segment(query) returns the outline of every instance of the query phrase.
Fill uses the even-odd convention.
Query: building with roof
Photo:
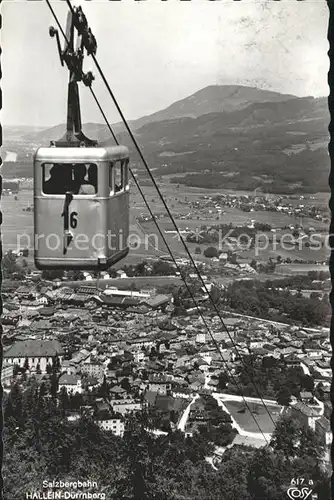
[[[332,442],[332,434],[330,425],[330,421],[324,416],[323,415],[318,419],[316,420],[315,427],[315,431],[324,446],[330,446]]]
[[[306,428],[310,428],[315,431],[316,420],[320,418],[321,414],[321,408],[311,407],[307,406],[304,402],[298,401],[290,407],[291,416],[300,422],[300,424]]]
[[[110,389],[110,391],[111,397],[115,399],[120,398],[125,398],[127,395],[127,393],[125,389],[118,385],[115,386]]]
[[[83,374],[87,374],[88,376],[97,378],[97,380],[102,380],[105,372],[105,367],[103,364],[95,362],[90,362],[92,363],[83,363],[80,369]]]
[[[143,301],[147,306],[153,309],[157,309],[160,307],[164,307],[168,305],[171,301],[171,297],[168,296],[163,294],[158,294],[156,296]]]
[[[60,391],[65,388],[68,394],[82,393],[82,387],[81,378],[78,376],[74,374],[67,374],[67,373],[62,375],[59,379],[58,384],[58,391]]]
[[[6,385],[10,385],[13,379],[14,366],[13,365],[6,362],[4,362],[2,366],[1,375],[1,384],[5,386]]]
[[[54,358],[58,358],[61,366],[64,355],[64,351],[60,343],[56,340],[27,340],[16,342],[4,352],[4,359],[8,364],[17,365],[23,369],[27,359],[29,368],[36,369],[38,364],[42,373],[46,373],[46,368],[48,364],[52,365]]]
[[[127,399],[114,399],[110,400],[110,404],[114,412],[123,415],[130,413],[134,411],[138,411],[141,410],[142,406],[140,402],[133,399]]]
[[[76,367],[72,362],[72,360],[63,360],[62,364],[62,368],[61,366],[63,372],[69,374],[75,374],[76,372]]]
[[[114,435],[118,436],[123,437],[125,427],[122,419],[117,417],[108,411],[106,409],[105,411],[101,411],[96,414],[95,419],[96,424],[101,428],[106,431],[111,431]]]
[[[171,388],[171,384],[164,375],[157,374],[153,374],[149,376],[149,382],[148,389],[150,392],[154,392],[159,394],[166,395],[169,390],[170,392]]]
[[[265,446],[266,445],[266,441],[260,437],[255,437],[246,435],[246,436],[241,435],[237,434],[230,445],[226,446],[229,448],[236,445],[245,446],[250,446],[254,448],[260,448]]]

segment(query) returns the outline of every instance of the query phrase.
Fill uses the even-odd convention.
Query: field
[[[249,406],[258,424],[258,426],[247,407],[245,413],[237,413],[245,408],[245,403],[236,401],[224,401],[224,404],[233,417],[243,430],[250,432],[259,432],[259,426],[263,433],[272,433],[274,429],[274,425],[268,415],[267,408],[274,422],[276,421],[282,406],[276,405],[267,405],[267,403],[265,408],[262,403],[248,403]]]
[[[32,247],[33,241],[33,212],[26,212],[22,210],[32,205],[33,201],[33,195],[32,191],[24,190],[17,195],[18,199],[16,202],[13,195],[3,196],[1,200],[1,208],[3,216],[3,220],[1,230],[2,243],[4,251],[11,249],[13,250],[20,246],[21,241],[21,247]]]
[[[216,213],[208,214],[207,218],[203,216],[190,220],[180,218],[180,214],[189,214],[191,210],[186,202],[192,200],[197,200],[199,195],[213,195],[212,191],[182,186],[178,189],[175,185],[164,182],[160,184],[166,202],[174,216],[176,224],[181,231],[189,230],[194,231],[203,224],[210,225],[221,223],[232,223],[236,225],[250,224],[251,220],[268,223],[275,227],[280,227],[298,222],[297,218],[275,212],[269,212],[263,211],[246,213],[236,208],[226,208],[225,213],[220,215],[219,221]],[[13,195],[3,197],[1,201],[3,215],[2,234],[2,242],[4,251],[21,247],[28,247],[33,248],[33,212],[22,211],[33,204],[33,190],[21,190],[16,202]],[[135,264],[149,257],[154,257],[168,253],[167,249],[153,221],[138,223],[137,218],[142,214],[149,214],[146,206],[137,190],[132,187],[131,198],[130,225],[130,233],[140,238],[140,246],[136,249],[131,249],[126,263]],[[317,251],[304,247],[300,249],[296,247],[282,248],[279,243],[275,248],[271,243],[266,249],[259,248],[257,252],[253,249],[238,252],[243,262],[249,262],[254,258],[258,261],[266,262],[270,257],[275,259],[279,254],[282,258],[301,259],[307,261],[314,260],[325,262],[328,257],[329,252],[326,246]],[[153,187],[144,185],[143,190],[154,214],[165,214],[165,218],[159,219],[159,226],[163,232],[165,238],[176,257],[185,257],[186,253],[182,243],[175,233],[164,233],[175,229],[167,215],[162,203]],[[327,225],[312,219],[303,219],[304,225],[312,226],[318,231],[327,231]],[[314,197],[303,200],[304,204],[327,203],[324,192]],[[208,244],[189,243],[188,248],[194,256],[195,247],[200,246],[202,254]],[[207,260],[201,256],[196,256],[197,260]],[[278,240],[281,232],[277,230],[276,236]],[[273,237],[272,233],[266,233],[269,238]],[[246,192],[235,192],[237,196]],[[122,267],[120,262],[117,267]]]

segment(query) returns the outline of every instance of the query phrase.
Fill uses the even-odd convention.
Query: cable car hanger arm
[[[66,63],[69,73],[66,132],[62,139],[58,141],[52,141],[50,145],[63,147],[78,146],[97,146],[97,141],[87,138],[82,130],[80,103],[78,82],[82,81],[86,86],[90,87],[94,78],[91,72],[83,73],[82,65],[83,67],[84,49],[89,54],[95,54],[97,46],[95,38],[87,24],[86,18],[80,8],[69,12],[67,18],[66,34],[57,21],[57,23],[61,31],[65,38],[65,46],[63,51],[61,47],[58,30],[50,26],[49,33],[51,37],[56,37],[58,52],[62,66]],[[78,31],[77,42],[74,48],[74,41],[75,27]]]

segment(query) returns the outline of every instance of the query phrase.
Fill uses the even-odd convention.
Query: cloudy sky
[[[157,0],[110,2],[94,1],[81,3],[98,43],[97,57],[126,117],[132,119],[152,113],[211,84],[233,84],[248,85],[303,96],[327,96],[328,47],[327,36],[328,10],[325,2],[283,0],[279,2],[252,0],[211,2],[200,0],[184,3],[174,0],[163,2]],[[3,27],[1,32],[3,109],[0,119],[4,125],[23,125],[50,126],[66,121],[67,70],[60,65],[55,40],[49,37],[48,27],[55,24],[46,2],[27,2],[16,3],[2,2]],[[88,57],[85,70],[91,69],[96,77],[94,88],[110,121],[115,123],[119,118],[94,66],[93,61]],[[83,122],[104,122],[88,90],[81,88]],[[68,7],[57,0],[52,6],[64,27]]]

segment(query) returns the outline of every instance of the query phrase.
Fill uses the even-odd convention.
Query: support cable
[[[91,54],[95,64],[119,113],[137,151],[166,210],[174,226],[179,238],[182,243],[195,270],[209,298],[212,303],[217,314],[237,353],[245,364],[219,312],[194,261],[169,209],[151,172],[139,146],[110,87],[98,62],[94,54]],[[167,242],[149,205],[140,187],[136,178],[130,169],[131,174],[140,193],[158,230],[160,235],[170,254],[177,269],[179,268]],[[218,344],[207,324],[191,291],[185,279],[183,279],[187,289],[194,302],[204,324],[207,329],[214,344],[223,361],[227,367],[227,363],[222,355]],[[253,385],[257,393],[273,424],[275,423],[268,409],[251,376],[249,374],[249,378]],[[49,0],[45,0],[66,41],[66,36],[61,26],[55,13],[50,4]],[[242,395],[244,401],[266,442],[268,442],[256,419],[250,409],[244,396]],[[103,116],[111,133],[115,140],[116,144],[119,144],[106,118],[103,112]],[[75,14],[72,6],[68,0],[66,1],[73,15]],[[94,98],[100,110],[102,109],[98,102],[95,93]],[[235,383],[239,390],[239,384]]]

